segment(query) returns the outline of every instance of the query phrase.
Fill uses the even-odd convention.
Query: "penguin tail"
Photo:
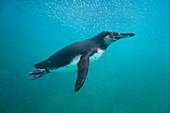
[[[31,81],[32,80],[39,78],[48,73],[49,73],[49,70],[47,69],[35,69],[35,70],[29,73],[29,75],[32,75]]]
[[[40,62],[34,65],[35,68],[40,69],[45,69],[47,66],[47,61],[46,60],[41,62]]]

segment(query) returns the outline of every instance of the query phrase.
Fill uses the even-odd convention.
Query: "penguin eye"
[[[116,32],[111,35],[113,36],[118,36],[118,33]]]

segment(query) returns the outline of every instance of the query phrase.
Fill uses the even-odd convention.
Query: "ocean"
[[[170,0],[0,0],[0,113],[170,113],[170,40],[169,36],[170,32],[170,12]],[[74,88],[77,76],[77,70],[69,72],[57,73],[52,73],[45,75],[41,78],[31,81],[31,76],[27,74],[34,69],[34,64],[46,59],[57,51],[66,46],[75,42],[91,38],[102,31],[129,32],[135,33],[135,36],[119,40],[110,45],[100,59],[89,66],[89,71],[85,82],[83,86],[78,92],[74,92]]]

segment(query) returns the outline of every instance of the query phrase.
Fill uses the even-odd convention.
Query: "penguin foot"
[[[41,77],[49,72],[47,69],[37,69],[33,71],[28,74],[33,76],[32,77],[31,80],[33,80]]]

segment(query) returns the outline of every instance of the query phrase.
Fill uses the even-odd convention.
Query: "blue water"
[[[170,32],[170,1],[168,0],[62,0],[0,0],[0,113],[170,113],[170,40],[169,36]],[[78,93],[74,93],[74,87],[77,75],[77,71],[58,73],[52,73],[34,81],[30,81],[31,76],[27,74],[34,69],[33,65],[47,58],[58,50],[74,42],[90,38],[105,30],[120,32],[133,32],[137,35],[133,37],[120,40],[112,44],[98,61],[90,65],[88,74],[85,83]]]

